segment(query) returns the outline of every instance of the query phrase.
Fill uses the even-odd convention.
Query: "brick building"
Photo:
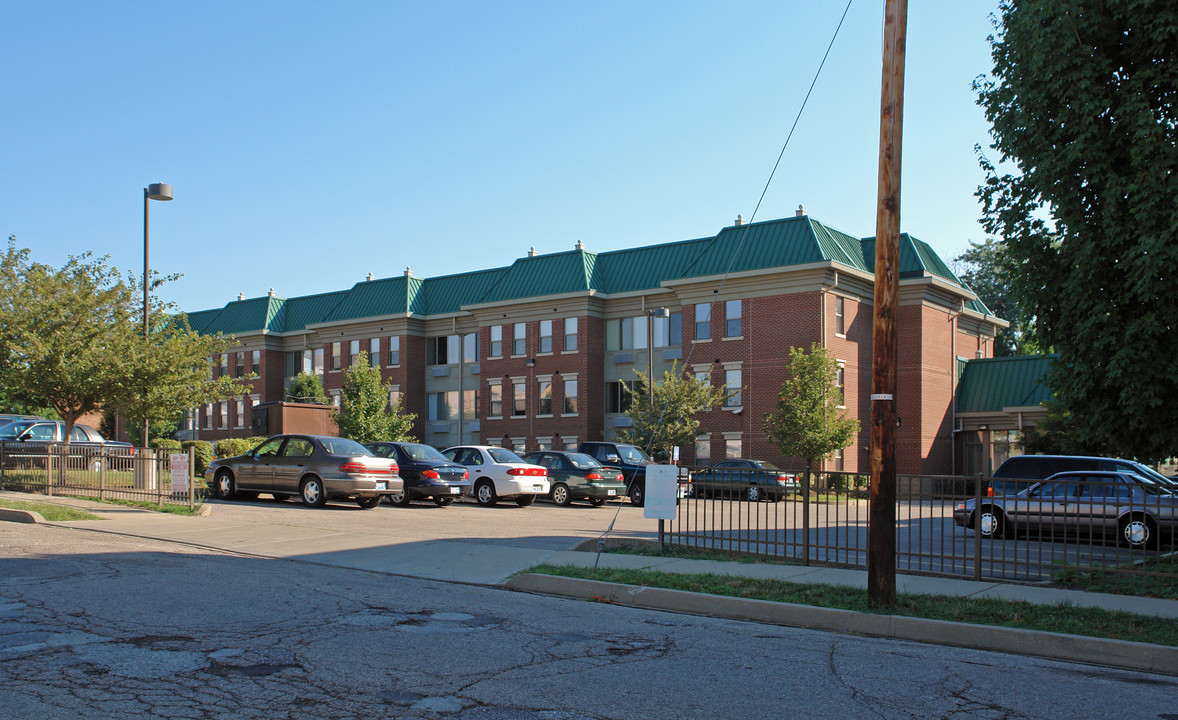
[[[703,435],[682,454],[687,461],[713,461],[727,456],[757,457],[795,468],[798,460],[781,458],[762,430],[763,416],[775,408],[790,347],[819,343],[841,362],[846,407],[863,425],[859,439],[825,468],[868,471],[874,240],[854,238],[800,213],[793,218],[725,227],[716,236],[596,254],[581,244],[566,252],[527,255],[506,267],[421,279],[407,269],[402,276],[364,281],[344,291],[285,299],[274,296],[239,300],[219,309],[190,313],[189,322],[198,332],[234,334],[240,346],[217,360],[215,373],[258,373],[249,396],[200,408],[188,433],[204,439],[249,435],[249,407],[282,398],[285,385],[301,370],[321,373],[328,393],[337,398],[345,370],[365,351],[417,419],[415,436],[435,446],[480,442],[530,450],[540,447],[567,448],[580,441],[611,437],[629,421],[623,414],[635,370],[661,372],[673,362],[742,392],[726,406],[701,416]],[[953,466],[954,397],[962,360],[991,356],[995,331],[1002,326],[924,242],[901,235],[897,457],[900,472],[949,473]]]

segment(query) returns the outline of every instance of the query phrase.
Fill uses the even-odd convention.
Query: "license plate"
[[[533,491],[538,493],[543,492],[543,486],[538,484],[531,487],[533,487]]]
[[[612,489],[610,489],[607,491],[609,496],[615,496],[616,494],[616,490]]]
[[[449,488],[449,492],[453,494],[460,494],[461,492],[461,488],[457,486],[452,486]]]
[[[385,482],[377,482],[376,485],[376,489],[379,490],[385,490],[387,486]]]

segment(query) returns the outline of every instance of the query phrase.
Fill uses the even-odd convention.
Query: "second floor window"
[[[632,393],[633,381],[618,381],[606,383],[607,396],[606,409],[608,413],[618,413],[625,412],[630,406],[632,402]]]
[[[251,372],[255,374],[260,374],[261,352],[260,350],[253,350],[251,356]]]
[[[835,297],[835,333],[838,335],[845,335],[845,300],[841,297]]]
[[[331,370],[336,371],[341,369],[342,359],[342,342],[333,342],[331,345],[332,358],[331,356]]]
[[[242,377],[245,373],[245,352],[237,352],[235,355],[235,360],[234,377]]]
[[[372,366],[379,366],[381,357],[380,344],[380,338],[371,338],[369,345],[369,361]]]
[[[553,324],[551,320],[542,320],[539,324],[539,353],[552,353],[552,338]]]
[[[578,387],[576,380],[565,380],[564,385],[564,414],[574,415],[578,413],[577,404]]]
[[[361,350],[361,340],[351,340],[349,346],[349,367],[356,366],[359,361],[359,357]]]
[[[552,382],[547,380],[538,382],[538,393],[539,402],[537,415],[552,415]]]
[[[313,370],[315,374],[322,375],[324,374],[324,348],[315,348],[313,355]]]
[[[526,386],[522,380],[513,382],[513,416],[526,416]]]
[[[697,304],[695,307],[695,340],[704,340],[710,338],[710,328],[711,304]]]
[[[400,364],[400,336],[390,336],[388,339],[388,345],[389,349],[388,354],[388,364],[395,366]]]
[[[488,386],[489,391],[488,395],[489,399],[489,404],[488,417],[502,417],[502,386],[498,384],[493,384]]]
[[[458,335],[451,335],[427,338],[426,347],[426,365],[444,365],[457,363],[459,359],[459,345],[460,339]]]
[[[513,355],[520,356],[526,354],[526,323],[515,323],[513,327]]]
[[[496,358],[502,357],[503,353],[503,325],[490,326],[489,333],[490,338],[489,345],[489,357]]]
[[[739,369],[730,369],[725,371],[725,378],[726,392],[733,393],[725,402],[726,407],[738,407],[742,405],[742,398],[741,394],[742,384],[742,371]]]
[[[726,323],[726,337],[740,337],[742,334],[742,304],[740,300],[727,301],[725,305]]]

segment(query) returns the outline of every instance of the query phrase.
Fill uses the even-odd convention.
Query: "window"
[[[488,417],[502,417],[502,386],[497,383],[489,385],[489,406]]]
[[[513,355],[518,356],[526,355],[526,323],[515,323],[513,327]]]
[[[835,297],[835,331],[836,335],[845,335],[845,300],[841,297]]]
[[[213,422],[214,406],[212,402],[205,405],[204,412],[204,429],[213,429]]]
[[[475,420],[477,416],[478,396],[478,392],[472,389],[462,391],[462,399],[461,418],[467,421],[471,421]]]
[[[564,414],[569,415],[575,415],[578,411],[578,384],[576,379],[566,379],[564,382]]]
[[[337,389],[329,390],[329,395],[332,405],[337,408],[340,408],[342,403],[342,397],[341,390]]]
[[[551,320],[542,320],[539,324],[539,353],[552,353],[552,336],[553,326]]]
[[[221,402],[219,405],[219,418],[218,429],[228,429],[228,402]]]
[[[381,357],[380,342],[380,338],[371,338],[369,345],[369,361],[372,366],[379,367]]]
[[[400,385],[394,385],[390,387],[389,394],[389,404],[390,408],[395,407],[400,402],[401,398]]]
[[[224,377],[229,375],[228,367],[228,354],[222,353],[219,357],[219,372],[218,377]]]
[[[235,359],[234,376],[239,378],[245,375],[245,353],[244,351],[235,353]]]
[[[835,452],[835,471],[844,471],[844,448],[838,448]]]
[[[313,369],[316,374],[320,375],[324,374],[324,348],[315,348],[313,354]]]
[[[742,303],[739,299],[725,302],[726,328],[726,337],[733,338],[742,336]]]
[[[476,333],[471,333],[463,336],[463,360],[467,363],[477,363],[479,359],[479,335]]]
[[[490,326],[490,338],[489,357],[497,358],[502,357],[502,349],[503,329],[502,325]]]
[[[245,404],[244,397],[236,399],[235,418],[235,428],[243,428],[245,424]]]
[[[457,408],[458,396],[458,391],[449,391],[447,392],[427,393],[427,417],[429,421],[448,421],[452,419]]]
[[[552,448],[552,437],[536,437],[537,446],[539,451],[550,451]],[[559,467],[560,462],[559,459],[552,456],[545,456],[545,457],[542,463],[546,467]]]
[[[543,380],[538,383],[539,399],[539,403],[537,415],[542,416],[548,416],[552,415],[552,382],[549,380]]]
[[[260,350],[254,350],[251,354],[251,372],[254,374],[260,374],[261,352]]]
[[[724,433],[725,459],[734,459],[742,457],[742,441],[739,433]]]
[[[513,416],[526,416],[526,387],[523,379],[515,379],[513,382]]]
[[[727,392],[733,392],[735,393],[724,402],[727,407],[738,407],[742,406],[741,392],[742,382],[742,373],[741,369],[725,369],[725,383]]]
[[[342,355],[342,342],[333,342],[331,345],[332,358],[331,359],[331,371],[337,371],[341,369]]]
[[[606,383],[607,395],[607,412],[612,413],[621,413],[626,411],[630,406],[632,402],[632,390],[634,381],[618,381]]]
[[[564,350],[567,352],[575,352],[578,348],[577,331],[578,333],[578,319],[574,317],[564,319]]]
[[[695,438],[695,458],[697,464],[703,464],[709,460],[711,456],[711,443],[709,434]]]
[[[711,374],[710,370],[696,370],[694,374],[696,380],[702,384],[709,387],[711,386]]]
[[[563,447],[567,450],[576,450],[578,443],[578,436],[565,436],[562,440]]]
[[[669,343],[669,318],[658,317],[654,317],[652,321],[653,325],[652,331],[653,335],[653,348],[659,348],[667,347]]]
[[[392,366],[396,366],[400,364],[400,336],[389,336],[388,341],[388,364]]]
[[[695,307],[695,340],[704,340],[710,338],[710,324],[711,304],[697,304]]]
[[[682,312],[672,312],[668,320],[668,346],[673,347],[682,346]]]
[[[836,374],[835,382],[837,391],[839,395],[839,407],[845,407],[845,362],[837,361]]]
[[[449,364],[449,345],[448,336],[426,337],[426,365],[442,365]]]
[[[351,340],[349,346],[349,367],[352,367],[358,364],[361,345],[361,340]]]

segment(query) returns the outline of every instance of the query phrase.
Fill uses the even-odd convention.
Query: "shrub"
[[[156,450],[173,451],[177,451],[182,449],[182,445],[181,441],[168,438],[156,438],[151,441],[150,446]]]
[[[216,457],[221,458],[239,456],[258,446],[265,438],[252,437],[250,438],[228,438],[220,440],[216,443]]]
[[[197,476],[203,475],[214,458],[214,450],[211,442],[200,440],[194,441],[184,441],[181,445],[181,449],[193,448],[194,460],[194,471]]]

